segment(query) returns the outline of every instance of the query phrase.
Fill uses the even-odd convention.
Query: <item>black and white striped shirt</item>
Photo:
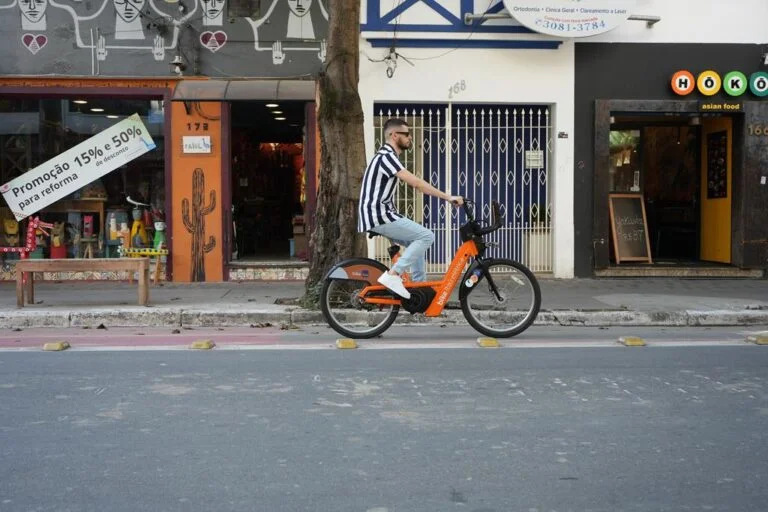
[[[398,179],[395,174],[404,168],[392,146],[385,144],[376,154],[369,164],[364,174],[360,194],[358,210],[358,232],[366,232],[377,226],[395,221],[403,217],[397,211],[394,205],[393,198]]]

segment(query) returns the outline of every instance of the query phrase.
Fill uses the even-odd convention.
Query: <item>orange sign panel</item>
[[[696,83],[693,75],[688,71],[682,70],[677,72],[673,75],[671,83],[673,91],[677,94],[682,96],[690,94],[694,90]]]

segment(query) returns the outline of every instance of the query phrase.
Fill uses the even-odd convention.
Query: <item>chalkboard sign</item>
[[[652,263],[643,194],[609,194],[609,205],[615,257],[617,263],[624,261],[645,261]]]

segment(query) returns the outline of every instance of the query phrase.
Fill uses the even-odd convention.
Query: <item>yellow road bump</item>
[[[198,350],[209,350],[215,348],[215,343],[210,340],[196,340],[191,344],[190,348]]]
[[[760,333],[760,334],[748,336],[747,341],[759,345],[768,345],[768,333]]]
[[[478,346],[482,348],[499,348],[500,344],[496,338],[488,337],[478,337],[477,342]]]
[[[619,338],[619,342],[624,345],[628,347],[642,346],[646,346],[644,339],[639,337],[633,336],[624,336]]]
[[[43,349],[45,351],[62,351],[70,348],[70,344],[65,341],[59,341],[57,342],[53,342],[44,344]]]
[[[346,338],[342,339],[336,339],[336,347],[339,349],[354,349],[359,348],[357,344],[353,339]]]

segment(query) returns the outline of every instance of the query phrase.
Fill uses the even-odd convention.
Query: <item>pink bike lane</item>
[[[272,325],[263,327],[249,328],[167,328],[113,327],[102,329],[64,328],[52,329],[48,328],[0,329],[0,350],[28,350],[41,349],[47,343],[67,341],[72,349],[83,348],[149,348],[153,347],[184,348],[196,341],[209,340],[214,342],[218,348],[234,347],[255,347],[316,345],[320,342],[333,343],[327,336],[318,337],[316,332],[298,329],[283,329]]]

